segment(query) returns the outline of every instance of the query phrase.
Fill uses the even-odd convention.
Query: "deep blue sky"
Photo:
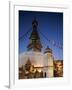
[[[19,14],[19,38],[29,30],[30,30],[30,31],[27,35],[20,39],[19,40],[19,52],[20,54],[26,51],[27,51],[27,46],[29,42],[29,38],[32,30],[32,21],[35,16],[38,22],[38,29],[37,29],[39,33],[41,42],[43,47],[42,51],[42,53],[47,46],[48,46],[53,50],[53,54],[55,59],[63,59],[63,50],[55,46],[54,46],[45,39],[40,33],[41,31],[46,37],[52,41],[54,41],[58,44],[59,43],[63,44],[63,13],[49,12],[44,12],[30,11],[21,11],[20,9]],[[40,32],[39,31],[40,29]]]

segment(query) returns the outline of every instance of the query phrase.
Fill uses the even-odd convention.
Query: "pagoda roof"
[[[52,53],[52,49],[48,48],[50,47],[48,45],[44,52],[45,53]]]

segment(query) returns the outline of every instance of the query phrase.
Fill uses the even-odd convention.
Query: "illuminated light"
[[[26,71],[26,75],[27,74],[30,72]]]
[[[41,69],[38,69],[38,72],[41,72]]]
[[[43,65],[42,65],[36,64],[38,65],[34,65],[34,67],[43,67]]]

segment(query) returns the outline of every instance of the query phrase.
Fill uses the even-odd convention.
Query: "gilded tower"
[[[32,51],[30,50],[35,51],[36,51],[40,52],[42,47],[40,40],[40,39],[37,29],[38,23],[35,17],[32,22],[32,30],[31,34],[29,38],[29,43],[27,47],[28,51]]]

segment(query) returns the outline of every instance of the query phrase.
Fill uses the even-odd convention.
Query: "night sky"
[[[29,43],[29,38],[32,31],[32,21],[35,16],[36,18],[36,19],[38,22],[38,26],[37,30],[39,34],[40,38],[43,48],[42,47],[42,51],[43,53],[45,49],[48,45],[53,51],[53,54],[55,59],[61,59],[62,61],[63,57],[63,50],[56,46],[55,46],[51,43],[47,41],[43,35],[40,33],[42,33],[50,40],[52,41],[50,42],[54,42],[53,41],[57,43],[55,44],[62,45],[63,45],[63,13],[57,12],[59,13],[55,12],[44,12],[30,11],[21,11],[20,9],[19,14],[19,54],[23,53],[23,52],[27,51],[27,46]],[[28,30],[29,32],[26,34],[26,33]]]

